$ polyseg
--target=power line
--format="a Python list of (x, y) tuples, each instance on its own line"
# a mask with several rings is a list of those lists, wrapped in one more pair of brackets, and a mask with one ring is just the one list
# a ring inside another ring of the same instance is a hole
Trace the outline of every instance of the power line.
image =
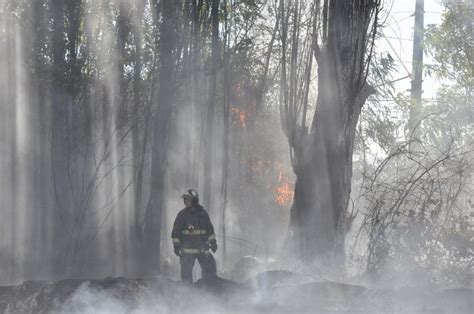
[[(395, 19), (392, 15), (390, 15), (394, 21), (393, 23), (387, 25), (385, 26), (391, 29), (393, 33), (397, 35), (396, 37), (402, 37), (402, 33), (400, 25), (400, 20)], [(401, 51), (400, 49), (400, 53), (401, 55), (403, 51), (405, 53), (404, 49), (404, 45), (403, 45), (401, 40), (399, 40), (399, 44)], [(395, 26), (396, 26), (398, 30), (395, 30)]]
[(409, 41), (413, 41), (413, 39), (409, 38), (404, 38), (393, 36), (384, 36), (387, 38), (401, 40)]
[(384, 84), (380, 84), (376, 86), (375, 87), (375, 88), (387, 85), (393, 83), (403, 80), (407, 78), (411, 78), (411, 76), (406, 76), (401, 78), (399, 78), (388, 82), (382, 83)]
[[(410, 100), (411, 99), (405, 96), (398, 99), (394, 98), (386, 98), (378, 99), (376, 98), (377, 101), (394, 102), (398, 102), (400, 101), (409, 102)], [(420, 101), (427, 103), (441, 103), (444, 102), (440, 100), (435, 98), (424, 98)]]
[[(394, 13), (396, 14), (401, 13), (399, 14), (413, 13), (413, 11), (392, 11), (389, 13)], [(445, 12), (437, 11), (424, 11), (424, 13), (435, 14), (442, 14)]]
[(414, 14), (411, 14), (411, 15), (398, 19), (397, 19), (393, 17), (394, 21), (390, 23), (383, 26), (384, 27), (390, 26), (396, 24), (398, 25), (398, 23), (407, 19), (414, 17)]
[(405, 65), (398, 53), (393, 46), (388, 38), (386, 37), (384, 32), (382, 30), (382, 35), (385, 39), (389, 46), (392, 50), (396, 56), (400, 63), (403, 67), (409, 76), (411, 77), (411, 73)]

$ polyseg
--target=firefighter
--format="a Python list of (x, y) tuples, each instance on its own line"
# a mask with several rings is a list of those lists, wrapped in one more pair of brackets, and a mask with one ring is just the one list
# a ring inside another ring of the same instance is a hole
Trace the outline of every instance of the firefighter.
[(174, 253), (180, 258), (181, 270), (181, 280), (188, 283), (193, 283), (192, 272), (195, 261), (197, 259), (202, 269), (202, 280), (209, 281), (216, 277), (216, 263), (214, 258), (209, 249), (214, 253), (217, 251), (217, 244), (213, 226), (211, 222), (208, 214), (205, 210), (199, 203), (199, 196), (197, 192), (191, 189), (182, 195), (185, 206), (178, 214), (175, 220), (171, 236), (173, 241)]

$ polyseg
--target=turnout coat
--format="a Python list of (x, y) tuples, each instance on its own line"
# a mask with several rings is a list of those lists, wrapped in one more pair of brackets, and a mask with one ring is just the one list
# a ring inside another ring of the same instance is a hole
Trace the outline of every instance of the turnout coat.
[(215, 243), (216, 239), (213, 226), (208, 214), (201, 205), (192, 205), (181, 210), (178, 214), (175, 220), (171, 236), (175, 247), (179, 247), (182, 253), (195, 254), (199, 254), (204, 252), (209, 249), (210, 243)]

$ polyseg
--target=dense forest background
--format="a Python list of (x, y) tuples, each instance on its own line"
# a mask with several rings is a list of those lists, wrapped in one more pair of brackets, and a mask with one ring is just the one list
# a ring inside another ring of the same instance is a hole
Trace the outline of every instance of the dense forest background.
[(415, 280), (437, 285), (472, 284), (474, 235), (473, 163), (474, 7), (470, 1), (441, 1), (445, 9), (441, 24), (426, 28), (424, 49), (434, 62), (424, 66), (424, 74), (444, 81), (433, 101), (415, 100), (396, 88), (394, 56), (376, 50), (390, 6), (390, 1), (268, 0), (3, 0), (0, 5), (0, 120), (0, 216), (0, 283), (5, 284), (30, 279), (119, 276), (136, 277), (175, 273), (169, 233), (172, 221), (183, 206), (180, 196), (188, 188), (196, 188), (216, 227), (219, 246), (217, 257), (220, 273), (226, 275), (243, 255), (257, 257), (266, 267), (293, 268), (316, 274), (358, 276), (372, 280)]

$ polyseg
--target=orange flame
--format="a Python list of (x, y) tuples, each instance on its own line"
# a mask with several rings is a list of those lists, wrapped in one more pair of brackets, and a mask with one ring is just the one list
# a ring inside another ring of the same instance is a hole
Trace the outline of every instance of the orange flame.
[(293, 199), (294, 195), (294, 189), (293, 185), (289, 182), (281, 182), (276, 188), (276, 201), (278, 205), (283, 206), (290, 205)]
[(279, 169), (278, 178), (278, 184), (275, 189), (276, 195), (276, 203), (281, 206), (285, 206), (290, 205), (293, 200), (294, 194), (294, 184), (289, 178), (286, 174), (284, 168), (282, 164), (278, 163), (278, 171)]
[(233, 117), (234, 121), (234, 125), (236, 125), (242, 128), (246, 126), (248, 115), (248, 113), (244, 110), (239, 108), (233, 107), (235, 108), (231, 108), (231, 110)]

